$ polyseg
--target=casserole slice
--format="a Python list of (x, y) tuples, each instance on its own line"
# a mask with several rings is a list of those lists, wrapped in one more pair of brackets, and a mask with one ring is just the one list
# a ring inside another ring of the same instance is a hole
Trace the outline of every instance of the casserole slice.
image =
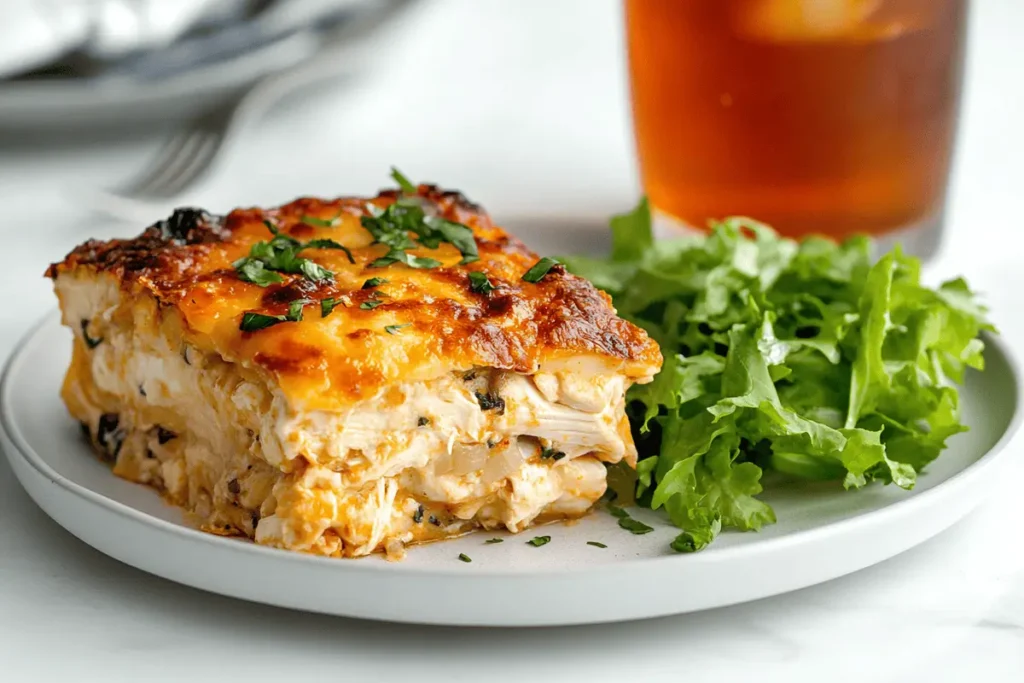
[(223, 217), (183, 208), (133, 239), (85, 242), (48, 270), (75, 345), (62, 393), (66, 405), (118, 476), (154, 487), (208, 532), (249, 537), (261, 544), (332, 556), (360, 556), (380, 550), (399, 558), (406, 544), (441, 539), (479, 528), (521, 530), (534, 523), (583, 515), (605, 490), (605, 463), (636, 460), (624, 407), (624, 392), (634, 382), (649, 382), (661, 366), (661, 352), (642, 330), (618, 318), (606, 294), (533, 253), (459, 193), (405, 183), (405, 192), (386, 191), (374, 198), (302, 199), (271, 210), (239, 209)]

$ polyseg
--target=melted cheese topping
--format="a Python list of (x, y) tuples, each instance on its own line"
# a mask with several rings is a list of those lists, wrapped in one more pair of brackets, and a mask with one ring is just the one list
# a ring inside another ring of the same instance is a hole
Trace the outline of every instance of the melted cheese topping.
[[(273, 210), (238, 210), (221, 219), (185, 209), (134, 239), (84, 243), (48, 272), (53, 278), (111, 276), (127, 295), (155, 299), (163, 306), (177, 310), (181, 337), (200, 350), (266, 373), (290, 404), (310, 409), (339, 410), (368, 399), (397, 382), (425, 382), (480, 366), (524, 374), (563, 370), (582, 376), (591, 371), (620, 374), (630, 381), (648, 382), (661, 366), (660, 352), (644, 331), (617, 317), (607, 295), (557, 265), (537, 284), (521, 280), (538, 257), (458, 195), (421, 185), (420, 196), (429, 211), (471, 227), (481, 257), (465, 266), (456, 247), (443, 242), (437, 249), (418, 248), (409, 253), (438, 260), (441, 267), (417, 270), (397, 263), (380, 269), (372, 264), (387, 252), (361, 224), (370, 204), (381, 208), (394, 202), (395, 195), (385, 193), (373, 199), (300, 200)], [(330, 280), (311, 281), (296, 273), (266, 288), (240, 280), (231, 264), (248, 255), (254, 244), (273, 238), (266, 222), (295, 240), (331, 239), (347, 247), (351, 256), (339, 249), (306, 249), (300, 254), (334, 273)], [(238, 328), (245, 311), (284, 316), (291, 301), (307, 299), (302, 321), (280, 324), (252, 333)], [(484, 272), (495, 289), (485, 294), (472, 290), (469, 272)], [(318, 303), (329, 298), (337, 303), (329, 317), (322, 317)], [(364, 289), (364, 282), (376, 276), (388, 282)], [(402, 324), (401, 332), (389, 335), (387, 327)], [(362, 307), (370, 301), (382, 302), (371, 308)]]

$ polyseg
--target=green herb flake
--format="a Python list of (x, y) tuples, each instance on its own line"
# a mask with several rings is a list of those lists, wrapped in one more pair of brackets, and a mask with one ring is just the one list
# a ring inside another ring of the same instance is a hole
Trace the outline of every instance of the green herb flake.
[(547, 544), (551, 541), (551, 536), (537, 536), (527, 541), (527, 544), (531, 545), (535, 547), (540, 547)]
[[(456, 247), (463, 256), (461, 263), (465, 264), (478, 260), (478, 248), (472, 230), (467, 226), (440, 217), (427, 214), (425, 202), (418, 197), (403, 196), (383, 208), (370, 203), (366, 207), (366, 214), (360, 218), (361, 225), (374, 237), (374, 243), (386, 245), (389, 249), (385, 255), (371, 262), (370, 266), (378, 268), (401, 263), (413, 268), (426, 269), (440, 267), (441, 262), (433, 258), (410, 255), (407, 250), (419, 248), (437, 249), (441, 243), (449, 243)], [(402, 187), (404, 192), (415, 194), (416, 188), (398, 172), (393, 169), (393, 177)]]
[(275, 236), (279, 234), (279, 230), (278, 226), (274, 224), (271, 220), (267, 219), (263, 219), (263, 223), (271, 233)]
[(316, 227), (334, 228), (340, 220), (342, 213), (340, 210), (332, 219), (324, 219), (317, 217), (306, 215), (302, 215), (300, 218), (300, 222)]
[(630, 517), (618, 519), (618, 525), (622, 528), (636, 535), (641, 535), (654, 531), (653, 527)]
[(378, 277), (372, 277), (364, 282), (361, 289), (372, 289), (382, 285), (390, 282), (386, 279)]
[(289, 303), (288, 312), (285, 317), (286, 320), (292, 322), (297, 322), (303, 320), (303, 307), (307, 304), (312, 303), (312, 301), (308, 299), (296, 299)]
[(285, 281), (279, 273), (300, 274), (311, 281), (333, 280), (333, 273), (313, 261), (298, 256), (302, 250), (308, 248), (343, 248), (349, 256), (350, 261), (354, 261), (346, 248), (331, 240), (315, 240), (306, 245), (287, 235), (276, 233), (271, 240), (258, 242), (251, 246), (249, 255), (237, 260), (232, 264), (241, 280), (264, 287)]
[(472, 230), (467, 226), (434, 216), (429, 216), (424, 219), (424, 224), (433, 231), (434, 235), (424, 235), (425, 240), (435, 237), (441, 241), (450, 243), (458, 249), (463, 257), (459, 264), (467, 264), (479, 260), (478, 249)]
[(331, 314), (338, 303), (336, 299), (329, 297), (320, 301), (321, 318), (326, 318)]
[(424, 505), (418, 505), (417, 509), (412, 518), (415, 523), (421, 523), (423, 519), (424, 513)]
[(402, 250), (392, 248), (386, 255), (377, 259), (370, 263), (370, 267), (377, 268), (386, 267), (395, 263), (402, 263), (416, 269), (431, 269), (441, 266), (441, 261), (427, 257), (419, 257), (409, 254)]
[(417, 419), (417, 426), (420, 427), (426, 426), (430, 424), (430, 419), (422, 416)]
[(503, 398), (497, 394), (487, 393), (482, 393), (475, 390), (474, 394), (482, 411), (497, 410), (499, 415), (504, 413), (506, 404)]
[(249, 258), (245, 258), (235, 264), (236, 270), (240, 279), (246, 282), (252, 283), (264, 288), (274, 284), (283, 282), (284, 278), (277, 273), (271, 270), (267, 270), (263, 262)]
[(406, 176), (399, 171), (396, 167), (392, 166), (391, 169), (391, 177), (399, 186), (403, 193), (403, 194), (413, 196), (417, 195), (418, 190), (416, 185), (411, 182)]
[(333, 279), (333, 273), (313, 261), (306, 259), (302, 259), (298, 270), (308, 279), (314, 281), (324, 281)]
[(372, 310), (379, 306), (383, 304), (384, 302), (378, 299), (371, 299), (361, 303), (359, 308), (363, 310)]
[(598, 548), (605, 549), (609, 546), (600, 542), (594, 541), (587, 541), (587, 545), (593, 546)]
[(636, 535), (640, 535), (648, 533), (655, 529), (642, 522), (631, 517), (627, 511), (619, 507), (612, 505), (607, 505), (608, 512), (618, 519), (618, 525), (622, 528)]
[(411, 323), (407, 323), (403, 324), (398, 324), (388, 325), (384, 328), (387, 333), (393, 335), (398, 333), (403, 328), (411, 326)]
[(565, 453), (557, 450), (551, 447), (543, 447), (540, 454), (540, 458), (543, 460), (550, 459), (557, 461), (565, 457)]
[(473, 561), (472, 560), (469, 556), (464, 553), (460, 553), (458, 557), (459, 560), (465, 563), (470, 563)]
[(522, 276), (522, 280), (531, 283), (538, 283), (544, 278), (553, 267), (560, 264), (560, 261), (547, 257), (543, 257)]
[(315, 239), (302, 245), (304, 249), (335, 249), (343, 251), (351, 264), (356, 264), (353, 255), (349, 248), (331, 239)]
[(286, 316), (280, 315), (268, 315), (250, 311), (243, 314), (239, 329), (244, 332), (252, 332), (264, 329), (287, 321)]
[(496, 289), (490, 281), (485, 273), (477, 271), (468, 272), (468, 276), (470, 283), (470, 290), (481, 294), (486, 294)]
[(608, 512), (613, 516), (619, 519), (629, 518), (629, 514), (623, 509), (617, 506), (609, 505), (607, 508)]
[(501, 543), (505, 540), (501, 538), (492, 538), (485, 541), (485, 544), (496, 544)]
[(250, 311), (243, 313), (239, 329), (245, 332), (252, 332), (264, 329), (285, 322), (300, 322), (303, 318), (303, 305), (313, 302), (308, 299), (296, 299), (289, 303), (288, 312), (284, 315), (271, 315)]

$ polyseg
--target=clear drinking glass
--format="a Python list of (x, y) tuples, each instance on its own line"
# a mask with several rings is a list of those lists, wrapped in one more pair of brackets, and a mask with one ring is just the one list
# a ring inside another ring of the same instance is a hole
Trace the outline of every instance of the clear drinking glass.
[(625, 0), (634, 121), (641, 174), (647, 194), (662, 220), (696, 228), (725, 215), (746, 215), (770, 224), (786, 235), (824, 234), (837, 238), (866, 232), (888, 243), (897, 239), (920, 256), (929, 256), (938, 245), (959, 105), (966, 28), (967, 0)]

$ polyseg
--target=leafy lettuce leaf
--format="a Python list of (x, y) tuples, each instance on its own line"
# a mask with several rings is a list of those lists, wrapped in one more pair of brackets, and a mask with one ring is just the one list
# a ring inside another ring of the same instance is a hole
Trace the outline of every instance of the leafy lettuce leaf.
[(798, 479), (835, 481), (850, 489), (876, 481), (911, 489), (919, 472), (940, 455), (950, 437), (967, 429), (960, 421), (957, 387), (967, 368), (983, 369), (981, 330), (995, 331), (985, 320), (986, 310), (961, 278), (932, 289), (920, 284), (920, 262), (897, 249), (872, 263), (870, 240), (858, 236), (840, 244), (815, 236), (797, 243), (748, 218), (729, 218), (713, 226), (709, 235), (654, 242), (646, 199), (631, 212), (611, 220), (613, 249), (610, 258), (566, 257), (565, 265), (612, 295), (619, 314), (647, 330), (661, 346), (666, 361), (653, 382), (629, 389), (627, 410), (642, 455), (637, 468), (636, 501), (664, 511), (682, 532), (671, 546), (682, 553), (704, 549), (723, 529), (756, 530), (775, 521), (773, 509), (758, 498), (765, 469)]

